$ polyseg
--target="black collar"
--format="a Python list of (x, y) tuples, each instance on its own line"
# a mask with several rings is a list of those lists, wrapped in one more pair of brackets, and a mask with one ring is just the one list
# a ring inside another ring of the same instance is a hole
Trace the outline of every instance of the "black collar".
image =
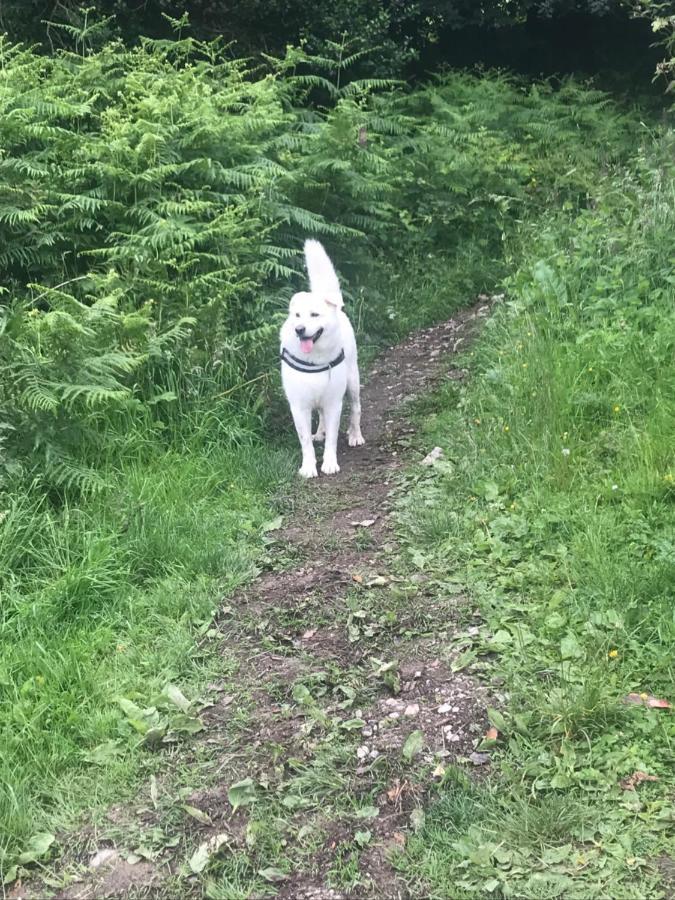
[(342, 349), (337, 357), (330, 362), (324, 365), (319, 365), (312, 362), (299, 359), (288, 352), (286, 348), (283, 348), (281, 354), (281, 360), (294, 369), (301, 372), (312, 373), (319, 373), (327, 371), (335, 367), (344, 361), (345, 357), (344, 349)]

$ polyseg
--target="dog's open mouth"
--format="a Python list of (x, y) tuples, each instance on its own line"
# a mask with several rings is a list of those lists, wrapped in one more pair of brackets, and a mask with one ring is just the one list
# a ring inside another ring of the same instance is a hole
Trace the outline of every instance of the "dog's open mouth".
[(315, 343), (319, 339), (323, 332), (323, 328), (319, 328), (315, 334), (311, 337), (303, 336), (300, 340), (300, 345), (302, 352), (307, 354), (311, 352)]

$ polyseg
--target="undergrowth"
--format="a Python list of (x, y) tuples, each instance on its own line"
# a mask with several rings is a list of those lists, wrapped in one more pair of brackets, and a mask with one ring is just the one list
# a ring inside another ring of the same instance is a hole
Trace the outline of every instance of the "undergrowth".
[[(335, 59), (309, 57), (298, 49), (257, 69), (220, 46), (184, 39), (42, 57), (27, 48), (0, 41), (0, 266), (3, 276), (0, 315), (0, 634), (3, 650), (0, 666), (0, 802), (2, 870), (41, 857), (30, 838), (73, 822), (79, 810), (105, 801), (132, 783), (144, 745), (180, 739), (197, 727), (194, 711), (179, 691), (205, 679), (213, 662), (197, 648), (220, 599), (265, 565), (263, 531), (275, 517), (274, 501), (290, 480), (294, 458), (283, 442), (270, 443), (278, 407), (276, 330), (291, 292), (304, 283), (298, 250), (308, 233), (324, 239), (342, 275), (364, 353), (443, 316), (504, 276), (513, 262), (504, 254), (524, 224), (536, 221), (550, 244), (526, 313), (545, 295), (556, 313), (526, 346), (531, 366), (554, 345), (556, 361), (576, 403), (545, 436), (529, 423), (531, 409), (557, 409), (545, 392), (500, 419), (492, 449), (520, 455), (527, 442), (546, 443), (547, 454), (537, 464), (544, 475), (573, 486), (580, 477), (570, 464), (593, 465), (584, 422), (606, 421), (606, 452), (617, 467), (639, 447), (644, 464), (599, 505), (586, 496), (586, 507), (608, 517), (624, 497), (650, 496), (667, 418), (661, 409), (643, 430), (644, 411), (658, 394), (640, 395), (613, 361), (581, 382), (557, 332), (583, 315), (596, 322), (625, 274), (598, 271), (598, 309), (583, 310), (565, 282), (577, 255), (578, 213), (588, 242), (605, 227), (600, 212), (582, 212), (597, 200), (597, 183), (612, 176), (633, 152), (642, 130), (637, 113), (618, 110), (604, 94), (574, 83), (530, 86), (501, 75), (447, 74), (414, 91), (386, 83), (349, 81), (347, 48), (335, 46)], [(664, 356), (669, 345), (642, 299), (658, 269), (650, 257), (648, 287), (635, 284), (624, 330), (598, 327), (582, 351), (614, 354), (633, 325)], [(635, 645), (661, 627), (619, 600), (614, 605)], [(650, 540), (652, 506), (636, 510), (635, 568)], [(513, 401), (504, 372), (510, 355), (496, 366), (484, 396)], [(573, 432), (580, 428), (573, 457), (555, 458), (555, 433)], [(635, 184), (613, 184), (634, 218), (641, 204)], [(598, 523), (590, 569), (599, 572), (608, 540)], [(501, 504), (512, 483), (490, 474), (489, 503)], [(645, 378), (664, 369), (638, 355), (637, 343), (630, 358)], [(604, 408), (609, 386), (621, 416)], [(665, 546), (657, 541), (650, 552), (658, 563)], [(502, 544), (512, 545), (508, 513)], [(536, 390), (559, 390), (543, 377)], [(502, 634), (520, 640), (505, 620)], [(570, 627), (583, 654), (583, 634)], [(564, 237), (569, 255), (555, 250)]]
[[(476, 638), (462, 637), (465, 663), (493, 675), (506, 693), (506, 707), (493, 721), (499, 732), (490, 780), (479, 787), (451, 773), (432, 803), (425, 826), (399, 861), (402, 870), (425, 896), (630, 897), (657, 896), (655, 858), (671, 850), (673, 710), (654, 700), (674, 702), (672, 661), (675, 530), (675, 459), (672, 439), (675, 416), (675, 300), (672, 244), (674, 199), (671, 135), (637, 158), (630, 172), (600, 180), (592, 208), (522, 229), (521, 261), (505, 283), (506, 295), (466, 361), (471, 377), (460, 390), (455, 384), (424, 405), (424, 447), (438, 444), (446, 453), (431, 474), (418, 480), (403, 503), (402, 515), (412, 560), (430, 572), (465, 581), (484, 624)], [(637, 771), (653, 777), (631, 790), (630, 779)]]

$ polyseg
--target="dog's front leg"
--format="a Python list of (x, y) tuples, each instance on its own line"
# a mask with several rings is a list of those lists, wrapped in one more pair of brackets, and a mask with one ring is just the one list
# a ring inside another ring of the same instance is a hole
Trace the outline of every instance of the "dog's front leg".
[(321, 470), (324, 474), (337, 474), (340, 470), (337, 460), (337, 443), (342, 404), (340, 399), (324, 409), (323, 416), (325, 427), (325, 439), (323, 459)]
[(302, 463), (299, 473), (302, 477), (309, 478), (317, 477), (316, 459), (312, 437), (311, 424), (311, 408), (302, 406), (292, 406), (291, 410), (294, 422), (302, 450)]

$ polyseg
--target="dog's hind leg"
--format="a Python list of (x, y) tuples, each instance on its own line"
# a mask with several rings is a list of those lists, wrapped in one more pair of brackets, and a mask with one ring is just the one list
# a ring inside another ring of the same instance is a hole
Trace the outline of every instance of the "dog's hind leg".
[(311, 423), (311, 408), (292, 406), (291, 410), (302, 451), (302, 463), (299, 473), (302, 477), (308, 478), (317, 477), (316, 457), (312, 440)]
[(323, 413), (320, 409), (319, 414), (319, 419), (317, 429), (313, 436), (313, 441), (318, 442), (323, 442), (325, 439), (325, 433), (326, 433)]
[(326, 474), (335, 474), (340, 471), (337, 461), (337, 443), (342, 403), (340, 399), (339, 401), (331, 404), (323, 411), (323, 420), (325, 424), (325, 439), (323, 459), (321, 471)]
[(361, 431), (360, 381), (358, 368), (355, 364), (348, 372), (347, 383), (347, 389), (350, 400), (350, 419), (347, 433), (349, 446), (357, 446), (365, 444)]

